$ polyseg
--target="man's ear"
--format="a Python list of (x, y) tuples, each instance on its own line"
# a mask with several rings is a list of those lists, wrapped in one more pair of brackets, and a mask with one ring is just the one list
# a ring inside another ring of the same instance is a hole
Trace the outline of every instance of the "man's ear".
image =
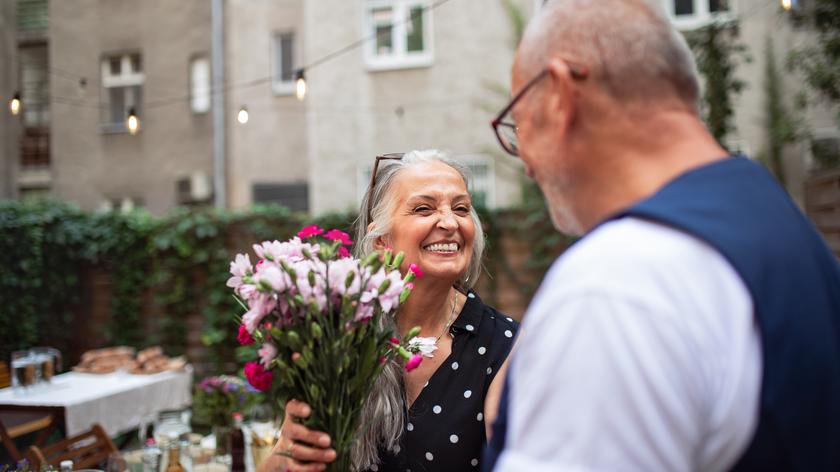
[(547, 109), (550, 115), (555, 119), (560, 121), (559, 125), (564, 128), (568, 127), (572, 120), (576, 112), (578, 104), (577, 100), (575, 79), (569, 66), (563, 59), (555, 57), (549, 61), (547, 67), (549, 74), (547, 88), (545, 95)]

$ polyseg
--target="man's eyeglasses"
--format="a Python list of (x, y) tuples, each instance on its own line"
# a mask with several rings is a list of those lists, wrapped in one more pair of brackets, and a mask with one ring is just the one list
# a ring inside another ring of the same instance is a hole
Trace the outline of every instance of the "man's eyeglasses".
[(402, 160), (405, 153), (389, 153), (376, 156), (375, 163), (372, 169), (370, 183), (367, 194), (367, 206), (366, 211), (367, 217), (367, 221), (369, 224), (372, 220), (373, 190), (375, 186), (378, 168), (381, 160)]
[[(512, 115), (513, 106), (524, 97), (528, 90), (532, 89), (540, 80), (547, 76), (550, 71), (546, 68), (524, 85), (508, 104), (491, 123), (497, 138), (504, 150), (510, 154), (517, 157), (519, 156), (518, 130)], [(588, 70), (584, 67), (564, 60), (570, 71), (571, 77), (576, 80), (582, 80), (588, 77)]]

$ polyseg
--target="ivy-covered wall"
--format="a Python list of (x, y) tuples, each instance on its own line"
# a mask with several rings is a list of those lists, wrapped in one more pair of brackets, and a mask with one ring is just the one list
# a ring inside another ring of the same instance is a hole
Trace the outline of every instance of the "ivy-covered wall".
[[(8, 360), (12, 351), (39, 345), (49, 345), (63, 350), (71, 366), (83, 350), (111, 345), (147, 346), (160, 343), (169, 355), (185, 354), (203, 370), (219, 373), (235, 370), (235, 316), (241, 311), (226, 285), (230, 261), (237, 252), (251, 252), (251, 245), (262, 240), (291, 238), (303, 225), (315, 223), (328, 228), (338, 228), (349, 232), (356, 215), (336, 214), (313, 218), (278, 207), (258, 207), (246, 212), (180, 209), (160, 220), (141, 212), (92, 214), (63, 203), (48, 201), (17, 202), (1, 201), (0, 214), (0, 359)], [(522, 208), (501, 212), (481, 211), (488, 241), (484, 272), (478, 290), (485, 301), (520, 316), (546, 268), (569, 242), (554, 231), (537, 192)]]

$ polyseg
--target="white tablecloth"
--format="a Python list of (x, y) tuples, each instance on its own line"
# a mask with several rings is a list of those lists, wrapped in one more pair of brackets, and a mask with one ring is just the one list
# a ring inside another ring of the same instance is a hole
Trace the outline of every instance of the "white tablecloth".
[(25, 393), (15, 392), (10, 388), (0, 390), (0, 405), (64, 407), (66, 434), (70, 436), (87, 430), (95, 423), (99, 423), (111, 437), (141, 426), (153, 423), (160, 411), (164, 410), (185, 408), (191, 404), (191, 393), (193, 373), (189, 365), (184, 372), (167, 372), (151, 375), (135, 375), (126, 373), (90, 374), (71, 372), (54, 377), (50, 385), (39, 386)]

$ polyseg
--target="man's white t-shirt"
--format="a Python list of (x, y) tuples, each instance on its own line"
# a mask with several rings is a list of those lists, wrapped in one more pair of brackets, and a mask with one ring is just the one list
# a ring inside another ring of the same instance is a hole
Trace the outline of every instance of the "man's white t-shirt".
[(511, 392), (506, 447), (495, 470), (504, 472), (523, 471), (721, 471), (731, 468), (748, 446), (757, 425), (762, 363), (759, 333), (754, 320), (752, 300), (743, 282), (729, 263), (708, 244), (687, 234), (662, 225), (631, 217), (606, 223), (566, 252), (551, 268), (524, 319), (511, 367)]

